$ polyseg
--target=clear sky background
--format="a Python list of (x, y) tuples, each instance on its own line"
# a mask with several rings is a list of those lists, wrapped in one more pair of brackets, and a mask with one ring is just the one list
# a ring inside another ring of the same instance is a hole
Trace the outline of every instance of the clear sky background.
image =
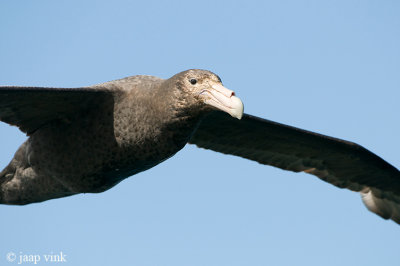
[[(395, 166), (400, 167), (400, 125), (399, 121), (400, 73), (400, 5), (398, 1), (202, 1), (104, 1), (2, 0), (0, 4), (0, 85), (15, 85), (73, 87), (89, 85), (138, 74), (147, 74), (167, 78), (178, 72), (191, 68), (210, 69), (221, 77), (226, 87), (233, 89), (242, 100), (248, 113), (283, 123), (356, 142), (371, 150)], [(310, 175), (287, 172), (247, 160), (187, 146), (173, 158), (150, 170), (127, 179), (105, 193), (79, 195), (26, 206), (0, 206), (0, 265), (17, 265), (6, 260), (6, 253), (13, 252), (17, 255), (40, 255), (45, 266), (43, 254), (64, 252), (68, 261), (61, 265), (169, 265), (173, 266), (222, 265), (400, 265), (400, 227), (367, 211), (357, 193), (339, 189)], [(0, 168), (6, 166), (25, 137), (17, 128), (0, 123)]]

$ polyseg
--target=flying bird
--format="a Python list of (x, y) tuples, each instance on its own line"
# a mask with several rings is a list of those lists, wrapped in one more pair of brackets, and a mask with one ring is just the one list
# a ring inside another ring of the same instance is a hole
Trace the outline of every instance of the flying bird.
[(167, 80), (152, 76), (138, 75), (82, 88), (57, 88), (0, 86), (0, 120), (17, 127), (30, 137), (17, 149), (14, 157), (0, 174), (0, 204), (22, 205), (82, 193), (96, 193), (105, 191), (126, 178), (157, 165), (175, 154), (188, 143), (204, 148), (253, 160), (259, 163), (297, 172), (306, 172), (338, 187), (360, 192), (363, 201), (368, 209), (386, 219), (391, 219), (400, 225), (400, 171), (376, 155), (357, 144), (270, 121), (243, 113), (243, 104), (234, 92), (224, 87), (219, 77), (211, 71), (192, 69), (177, 74)]

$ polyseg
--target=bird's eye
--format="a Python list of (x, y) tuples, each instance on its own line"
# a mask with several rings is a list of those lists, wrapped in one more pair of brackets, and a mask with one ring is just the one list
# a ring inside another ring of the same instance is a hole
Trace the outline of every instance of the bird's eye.
[(195, 85), (197, 82), (197, 80), (195, 79), (191, 79), (189, 80), (192, 85)]

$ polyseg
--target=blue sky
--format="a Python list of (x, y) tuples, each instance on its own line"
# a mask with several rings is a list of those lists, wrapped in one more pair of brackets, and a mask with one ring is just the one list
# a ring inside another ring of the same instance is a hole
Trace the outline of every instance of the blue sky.
[[(202, 68), (212, 70), (221, 77), (226, 87), (234, 90), (243, 101), (247, 113), (310, 130), (356, 142), (371, 150), (395, 166), (399, 168), (400, 132), (399, 114), (400, 80), (400, 5), (398, 1), (125, 1), (43, 1), (0, 1), (0, 85), (15, 85), (73, 87), (89, 85), (137, 74), (147, 74), (167, 78), (187, 68)], [(45, 254), (67, 254), (65, 265), (185, 265), (398, 265), (400, 230), (395, 223), (383, 220), (365, 209), (358, 194), (334, 187), (310, 175), (287, 172), (242, 159), (188, 146), (173, 158), (150, 170), (127, 179), (105, 193), (80, 195), (22, 207), (0, 206), (0, 265), (17, 265), (6, 260), (6, 254), (13, 252), (17, 255), (41, 255), (40, 265), (52, 264), (43, 261)], [(0, 123), (0, 168), (6, 166), (25, 137), (16, 128)]]

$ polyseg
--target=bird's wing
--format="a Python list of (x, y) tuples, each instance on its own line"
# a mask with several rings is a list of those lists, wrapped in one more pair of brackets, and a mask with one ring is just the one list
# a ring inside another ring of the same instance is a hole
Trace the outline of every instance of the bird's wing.
[(54, 88), (32, 87), (0, 86), (0, 120), (9, 124), (17, 126), (25, 133), (30, 134), (47, 123), (59, 119), (65, 119), (72, 115), (76, 114), (82, 111), (86, 110), (100, 101), (109, 96), (109, 92), (105, 89), (101, 87), (69, 88)]
[(338, 187), (361, 192), (362, 198), (368, 209), (387, 219), (391, 219), (400, 224), (400, 172), (394, 167), (376, 155), (361, 146), (354, 143), (318, 134), (245, 114), (241, 120), (234, 119), (221, 112), (215, 112), (204, 119), (190, 141), (190, 143), (195, 144), (199, 147), (246, 158), (263, 164), (270, 165), (286, 170), (297, 172), (303, 171), (316, 176)]

